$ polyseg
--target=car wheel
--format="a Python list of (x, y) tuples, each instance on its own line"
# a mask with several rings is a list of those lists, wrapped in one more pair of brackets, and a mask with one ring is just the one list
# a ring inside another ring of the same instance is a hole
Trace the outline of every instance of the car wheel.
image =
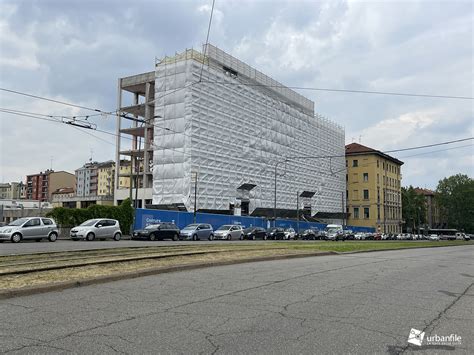
[(227, 239), (229, 242), (232, 238), (233, 237), (229, 234), (227, 237)]
[(94, 241), (95, 237), (94, 233), (91, 232), (87, 234), (86, 239), (88, 241)]
[(256, 236), (254, 235), (253, 234), (251, 239), (254, 240), (256, 239)]
[(153, 233), (152, 232), (149, 236), (149, 240), (151, 241), (155, 241), (156, 239), (156, 235)]
[(240, 235), (239, 240), (243, 240), (244, 238), (244, 236), (242, 235)]
[(210, 234), (208, 238), (209, 241), (213, 241), (214, 239), (214, 235), (212, 234)]
[(11, 240), (14, 243), (19, 243), (22, 239), (22, 238), (21, 234), (17, 233), (16, 233), (12, 235)]
[(174, 234), (172, 238), (173, 241), (178, 241), (179, 239), (179, 235), (178, 234)]
[(52, 233), (48, 236), (48, 240), (51, 242), (55, 242), (56, 241), (58, 237), (57, 233), (54, 232)]
[(198, 239), (196, 234), (192, 236), (192, 240), (195, 241), (199, 240)]
[(121, 238), (121, 234), (117, 232), (113, 237), (113, 238), (115, 241), (119, 241)]
[(267, 235), (264, 235), (263, 238), (263, 240), (267, 240)]

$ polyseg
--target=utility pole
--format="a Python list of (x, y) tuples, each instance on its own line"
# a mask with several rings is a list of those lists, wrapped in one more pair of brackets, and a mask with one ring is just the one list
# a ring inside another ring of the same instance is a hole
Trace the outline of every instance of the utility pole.
[(345, 229), (344, 227), (345, 223), (345, 219), (344, 202), (344, 192), (341, 192), (341, 198), (342, 214), (342, 225), (343, 229)]
[(297, 191), (297, 233), (299, 236), (299, 191)]
[(192, 175), (192, 180), (194, 180), (194, 200), (193, 217), (193, 223), (196, 223), (196, 219), (197, 203), (197, 187), (198, 173), (195, 171), (191, 173)]
[(137, 208), (139, 207), (138, 202), (138, 189), (139, 185), (140, 167), (140, 163), (141, 145), (141, 137), (139, 137), (138, 144), (138, 155), (136, 159), (136, 168), (135, 166), (136, 171), (135, 196), (134, 207)]

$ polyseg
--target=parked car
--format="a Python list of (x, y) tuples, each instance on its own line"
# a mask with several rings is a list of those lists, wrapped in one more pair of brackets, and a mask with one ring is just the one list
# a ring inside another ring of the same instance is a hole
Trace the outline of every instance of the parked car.
[(240, 225), (221, 225), (214, 233), (214, 238), (217, 239), (224, 239), (228, 240), (237, 239), (242, 239), (243, 233), (243, 227)]
[(429, 236), (429, 240), (432, 241), (439, 241), (440, 239), (438, 235), (434, 234), (433, 234)]
[(470, 235), (464, 233), (458, 232), (455, 236), (457, 240), (461, 240), (468, 241), (471, 239)]
[(295, 230), (292, 228), (286, 228), (284, 231), (284, 239), (287, 240), (295, 239), (297, 234)]
[(267, 238), (270, 239), (275, 240), (279, 240), (284, 239), (285, 236), (283, 228), (274, 228), (276, 227), (268, 229), (267, 234)]
[(353, 239), (358, 240), (365, 240), (366, 238), (366, 234), (361, 232), (355, 234), (355, 238)]
[(325, 240), (339, 240), (343, 239), (343, 229), (342, 225), (332, 224), (328, 224), (325, 229), (325, 230), (327, 233), (325, 237)]
[(244, 228), (241, 239), (243, 239), (253, 240), (258, 239), (267, 240), (267, 233), (265, 229), (260, 227), (249, 227), (245, 229)]
[(134, 230), (131, 237), (133, 239), (146, 239), (152, 241), (157, 240), (170, 239), (174, 241), (179, 240), (180, 231), (178, 227), (174, 223), (166, 222), (155, 224), (149, 225), (142, 229)]
[(71, 239), (74, 240), (86, 239), (88, 241), (92, 241), (96, 239), (113, 239), (118, 242), (122, 237), (122, 233), (120, 229), (119, 221), (112, 219), (90, 219), (75, 227), (71, 229), (70, 234)]
[(17, 243), (23, 240), (31, 240), (40, 241), (47, 238), (50, 242), (54, 242), (57, 240), (59, 233), (57, 225), (53, 219), (40, 217), (29, 217), (25, 218), (21, 218), (11, 222), (7, 225), (3, 227), (0, 227), (0, 242), (6, 241), (10, 241), (14, 243)]
[(319, 233), (319, 230), (310, 228), (305, 230), (301, 233), (301, 239), (306, 240), (313, 240), (320, 239), (321, 237)]
[(180, 239), (189, 240), (205, 240), (203, 239), (214, 240), (214, 233), (213, 228), (210, 224), (206, 224), (191, 224), (187, 226), (180, 231)]

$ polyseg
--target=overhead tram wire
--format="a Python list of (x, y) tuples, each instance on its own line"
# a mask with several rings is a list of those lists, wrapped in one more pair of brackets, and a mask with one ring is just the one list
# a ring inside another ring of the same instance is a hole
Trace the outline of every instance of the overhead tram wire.
[(403, 96), (412, 97), (438, 98), (449, 99), (474, 100), (474, 97), (466, 96), (438, 95), (425, 94), (413, 93), (393, 92), (377, 91), (361, 90), (341, 89), (323, 88), (311, 87), (291, 86), (281, 85), (272, 85), (253, 83), (236, 82), (220, 81), (216, 81), (209, 80), (200, 82), (204, 83), (212, 83), (225, 85), (246, 86), (260, 87), (271, 88), (284, 88), (296, 90), (320, 91), (331, 92), (354, 93), (364, 94), (381, 95)]
[(449, 148), (442, 149), (438, 150), (420, 153), (407, 156), (404, 156), (398, 158), (400, 159), (405, 159), (418, 156), (432, 154), (436, 153), (441, 152), (458, 149), (470, 147), (474, 147), (472, 144), (468, 144), (470, 145), (465, 145)]
[[(474, 140), (474, 136), (465, 138), (454, 140), (437, 143), (426, 145), (410, 147), (384, 151), (380, 151), (386, 154), (421, 149), (450, 144), (467, 141), (470, 140)], [(29, 117), (52, 122), (66, 124), (65, 122), (51, 118), (50, 119), (51, 115), (40, 114), (34, 113), (27, 113), (24, 111), (11, 110), (2, 108), (0, 108), (0, 112), (8, 113), (17, 115), (22, 116)], [(344, 155), (336, 155), (314, 156), (290, 156), (283, 159), (288, 161), (296, 159), (309, 159), (322, 158), (320, 159), (329, 158), (338, 158), (345, 157), (345, 153)], [(94, 129), (95, 131), (110, 135), (117, 136), (117, 134), (115, 133), (99, 129)], [(122, 138), (132, 140), (134, 139), (122, 135), (121, 139)], [(186, 154), (186, 153), (170, 148), (165, 148), (172, 150), (182, 153)], [(459, 147), (455, 147), (450, 149), (461, 148)], [(25, 112), (23, 113), (17, 113), (19, 112)], [(43, 116), (45, 117), (38, 117)]]
[[(13, 112), (9, 112), (8, 110), (0, 109), (0, 112), (22, 116), (32, 118), (34, 118), (51, 122), (62, 124), (67, 124), (66, 122), (54, 119), (55, 118), (41, 117), (37, 116), (34, 114), (29, 114)], [(95, 135), (90, 132), (84, 127), (79, 127), (72, 125), (71, 126), (71, 127), (77, 130), (102, 141), (105, 143), (116, 146), (115, 145), (115, 144)], [(42, 116), (46, 116), (48, 115), (44, 115)]]
[[(58, 120), (47, 117), (41, 117), (34, 114), (30, 114), (11, 112), (9, 110), (1, 109), (0, 108), (0, 112), (21, 116), (38, 119), (61, 124), (66, 124), (68, 123)], [(90, 130), (84, 127), (78, 127), (68, 124), (72, 127), (103, 141), (107, 143), (115, 146), (115, 143), (110, 142), (98, 137), (85, 130)], [(178, 153), (191, 156), (191, 154), (172, 148), (163, 148), (157, 147), (153, 144), (151, 144), (152, 148), (159, 150), (171, 150)], [(116, 133), (95, 128), (94, 131), (109, 135), (116, 137), (118, 136)], [(127, 139), (133, 141), (133, 138), (125, 136), (120, 136), (122, 138)], [(43, 116), (48, 116), (47, 114)]]

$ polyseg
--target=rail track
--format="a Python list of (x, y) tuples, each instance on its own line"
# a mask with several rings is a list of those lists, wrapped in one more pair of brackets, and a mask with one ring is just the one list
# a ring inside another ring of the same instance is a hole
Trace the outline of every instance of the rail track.
[[(211, 247), (181, 246), (155, 247), (135, 247), (119, 249), (84, 250), (78, 251), (57, 252), (37, 254), (30, 254), (4, 257), (0, 258), (0, 277), (29, 274), (64, 269), (84, 267), (96, 265), (130, 262), (145, 260), (151, 260), (164, 259), (176, 257), (188, 257), (224, 253), (248, 251), (261, 251), (262, 247), (248, 246), (243, 246), (231, 248), (222, 246)], [(264, 250), (272, 250), (283, 249), (278, 247), (271, 247)]]

